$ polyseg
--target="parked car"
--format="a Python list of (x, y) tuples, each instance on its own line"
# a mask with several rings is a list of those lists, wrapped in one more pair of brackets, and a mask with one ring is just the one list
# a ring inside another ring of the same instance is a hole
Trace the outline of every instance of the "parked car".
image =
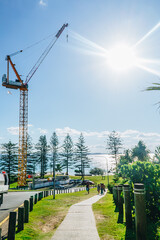
[(76, 182), (76, 183), (80, 185), (81, 183), (82, 185), (82, 180), (81, 179), (77, 179)]
[(70, 184), (76, 183), (76, 180), (74, 179), (70, 179), (69, 181), (69, 185)]

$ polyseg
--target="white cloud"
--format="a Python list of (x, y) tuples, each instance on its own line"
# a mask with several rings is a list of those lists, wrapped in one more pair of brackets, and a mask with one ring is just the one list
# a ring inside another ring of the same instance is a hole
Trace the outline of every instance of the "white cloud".
[[(70, 128), (71, 127), (66, 127), (62, 129), (57, 127), (56, 132), (57, 134), (61, 139), (63, 142), (63, 138), (67, 135), (68, 132), (73, 139), (78, 138), (81, 133), (82, 133), (86, 140), (86, 144), (87, 144), (91, 152), (106, 152), (106, 141), (108, 137), (108, 135), (112, 132), (106, 131), (95, 132), (93, 131), (82, 131)], [(144, 141), (144, 142), (151, 151), (154, 151), (156, 146), (160, 145), (160, 133), (154, 132), (142, 132), (137, 130), (129, 129), (122, 132), (119, 131), (118, 133), (121, 137), (124, 149), (130, 148), (128, 149), (130, 149), (134, 147), (138, 142), (140, 140)]]
[(68, 134), (72, 136), (78, 136), (82, 133), (84, 137), (100, 137), (98, 138), (106, 137), (109, 133), (109, 131), (98, 132), (86, 131), (81, 131), (67, 127), (66, 127), (62, 129), (58, 128), (55, 130), (58, 136), (63, 137), (67, 135)]
[(39, 3), (39, 5), (43, 6), (47, 6), (47, 4), (45, 0), (40, 0)]
[(19, 127), (11, 127), (7, 128), (7, 131), (12, 135), (19, 135)]
[(42, 134), (47, 134), (49, 132), (45, 129), (39, 128), (38, 129), (41, 135)]
[(76, 136), (80, 135), (81, 132), (77, 130), (69, 128), (70, 127), (66, 127), (62, 129), (58, 128), (55, 129), (57, 135), (61, 137), (64, 137), (68, 134), (72, 136)]

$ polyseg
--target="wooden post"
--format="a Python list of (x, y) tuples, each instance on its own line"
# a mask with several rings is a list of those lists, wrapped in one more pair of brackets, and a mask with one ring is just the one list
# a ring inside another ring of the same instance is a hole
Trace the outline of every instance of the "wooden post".
[(118, 186), (114, 186), (113, 189), (113, 199), (116, 206), (118, 207)]
[(123, 223), (123, 199), (121, 195), (122, 191), (122, 186), (124, 185), (118, 185), (118, 208), (119, 210), (118, 223)]
[(24, 202), (24, 223), (28, 223), (29, 221), (29, 202), (30, 201), (26, 200)]
[(30, 213), (33, 209), (33, 196), (31, 196), (30, 199)]
[(44, 192), (42, 190), (41, 195), (41, 199), (45, 198), (44, 197)]
[(118, 185), (118, 201), (119, 213), (122, 214), (123, 214), (123, 198), (121, 196), (122, 190), (122, 186), (124, 185)]
[(40, 191), (38, 194), (38, 201), (40, 201)]
[(37, 194), (35, 194), (34, 203), (35, 205), (37, 202)]
[(131, 203), (130, 190), (130, 186), (128, 184), (124, 184), (126, 185), (123, 185), (124, 201), (125, 205), (125, 210), (126, 226), (128, 228), (132, 228), (132, 220), (131, 207)]
[(146, 211), (145, 194), (144, 184), (136, 183), (134, 185), (134, 194), (135, 212), (135, 216), (136, 234), (136, 239), (139, 240), (146, 240), (147, 238), (147, 226)]
[(8, 235), (8, 240), (15, 240), (15, 236), (16, 226), (16, 212), (10, 212), (9, 219)]
[(19, 207), (18, 210), (18, 232), (22, 231), (24, 228), (24, 207)]

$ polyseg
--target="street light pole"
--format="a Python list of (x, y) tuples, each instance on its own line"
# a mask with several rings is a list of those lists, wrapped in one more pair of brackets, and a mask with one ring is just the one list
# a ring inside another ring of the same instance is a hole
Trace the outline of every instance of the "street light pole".
[(107, 179), (109, 185), (109, 177), (108, 164), (108, 159), (106, 157), (102, 156), (94, 156), (96, 157), (105, 158), (106, 159), (107, 173)]
[(53, 199), (55, 199), (55, 159), (54, 157), (53, 164)]

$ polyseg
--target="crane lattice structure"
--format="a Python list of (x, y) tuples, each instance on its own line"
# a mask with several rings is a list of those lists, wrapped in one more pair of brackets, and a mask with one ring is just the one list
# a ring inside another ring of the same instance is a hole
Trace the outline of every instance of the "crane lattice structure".
[[(2, 78), (2, 86), (5, 86), (6, 88), (15, 89), (19, 89), (20, 91), (20, 98), (19, 119), (19, 141), (18, 162), (18, 185), (20, 186), (24, 186), (26, 185), (26, 181), (27, 159), (27, 148), (28, 126), (28, 83), (35, 73), (43, 61), (54, 45), (66, 27), (68, 27), (68, 24), (63, 24), (63, 25), (60, 29), (47, 47), (31, 70), (28, 74), (25, 81), (22, 80), (13, 63), (11, 59), (11, 57), (19, 53), (23, 52), (23, 50), (21, 50), (15, 53), (6, 56), (7, 64), (7, 77), (5, 73)], [(9, 67), (11, 66), (17, 78), (15, 81), (13, 81), (9, 80)]]

